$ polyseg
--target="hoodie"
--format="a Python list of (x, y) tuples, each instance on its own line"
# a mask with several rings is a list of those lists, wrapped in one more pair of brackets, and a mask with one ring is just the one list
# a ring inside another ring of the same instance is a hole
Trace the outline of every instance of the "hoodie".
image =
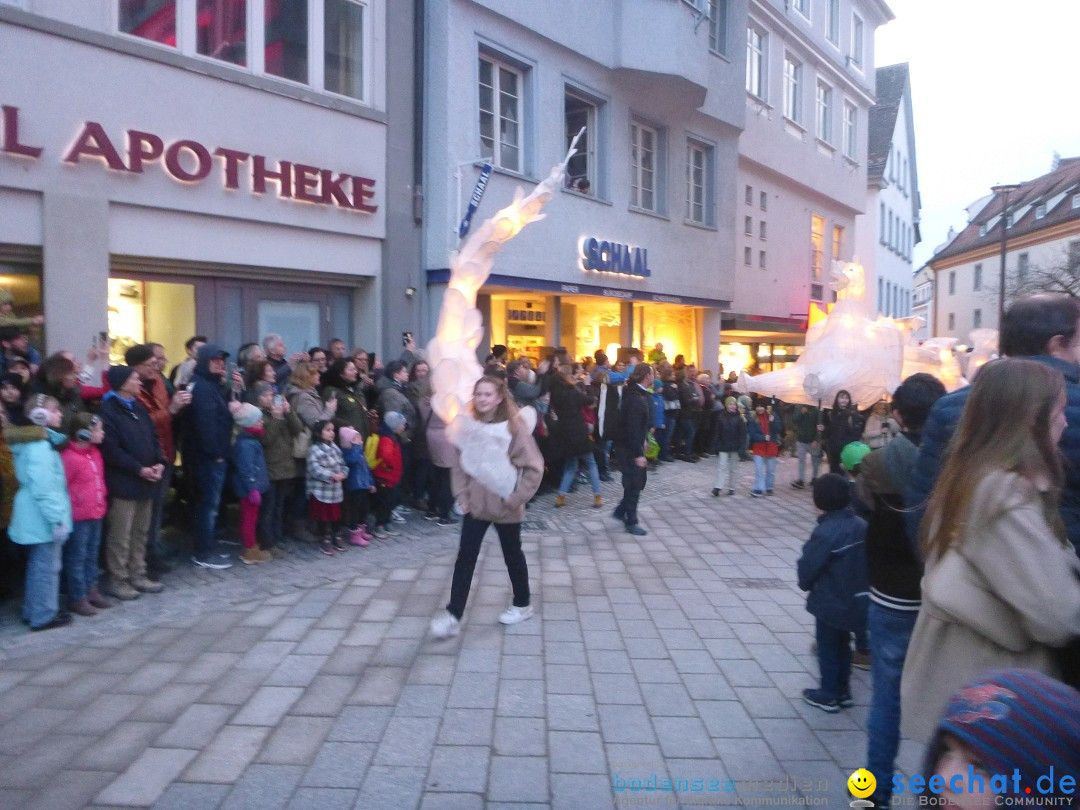
[(185, 415), (185, 451), (195, 462), (224, 460), (230, 457), (233, 422), (223, 390), (221, 377), (211, 374), (208, 361), (223, 350), (215, 344), (205, 344), (198, 349), (195, 370), (192, 377), (191, 386), (192, 401)]

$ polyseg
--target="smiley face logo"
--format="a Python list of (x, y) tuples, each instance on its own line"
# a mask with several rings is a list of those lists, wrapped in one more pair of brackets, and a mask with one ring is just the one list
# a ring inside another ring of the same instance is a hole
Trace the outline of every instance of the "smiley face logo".
[(851, 794), (858, 798), (865, 798), (871, 795), (874, 791), (876, 787), (876, 778), (870, 771), (864, 768), (863, 767), (851, 774), (848, 780), (848, 787)]

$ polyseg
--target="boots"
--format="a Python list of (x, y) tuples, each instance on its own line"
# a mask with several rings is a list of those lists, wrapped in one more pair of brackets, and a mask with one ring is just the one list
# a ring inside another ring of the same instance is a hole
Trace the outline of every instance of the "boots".
[(255, 546), (244, 550), (240, 556), (241, 561), (248, 565), (266, 562), (272, 559), (272, 554)]
[(369, 541), (373, 539), (374, 537), (373, 533), (369, 530), (366, 524), (360, 524), (359, 530), (363, 539)]
[(554, 505), (557, 507), (563, 507), (565, 504), (565, 495), (559, 493), (556, 497)]
[(362, 528), (358, 527), (349, 531), (349, 543), (355, 546), (361, 546), (361, 547), (370, 545), (370, 541), (365, 538)]
[(159, 593), (165, 588), (161, 583), (149, 579), (145, 576), (131, 578), (131, 586), (136, 590), (143, 593)]
[(115, 604), (103, 596), (96, 586), (91, 588), (86, 600), (92, 607), (99, 609), (107, 609), (113, 607)]
[(127, 582), (123, 580), (109, 579), (108, 592), (113, 596), (124, 601), (130, 601), (138, 598), (140, 595), (139, 591), (134, 588)]
[(598, 494), (599, 495), (594, 495), (594, 508), (602, 508), (603, 502), (602, 496)]
[(98, 612), (86, 597), (82, 599), (72, 601), (70, 605), (70, 611), (78, 615), (87, 617), (97, 615)]

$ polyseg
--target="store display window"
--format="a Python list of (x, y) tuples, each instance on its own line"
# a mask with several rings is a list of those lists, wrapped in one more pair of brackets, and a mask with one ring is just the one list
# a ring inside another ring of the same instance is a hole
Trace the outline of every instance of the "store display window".
[[(165, 281), (145, 281), (110, 277), (108, 284), (108, 321), (111, 364), (123, 364), (125, 351), (135, 345), (150, 342), (161, 343), (171, 363), (179, 362), (185, 357), (184, 342), (196, 333), (195, 285), (191, 283), (177, 283)], [(87, 334), (87, 342), (90, 346), (94, 336)]]

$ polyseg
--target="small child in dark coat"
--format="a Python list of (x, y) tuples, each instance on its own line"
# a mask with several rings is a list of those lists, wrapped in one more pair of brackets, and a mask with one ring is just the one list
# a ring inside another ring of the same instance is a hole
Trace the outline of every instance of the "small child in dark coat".
[(864, 626), (868, 599), (867, 566), (865, 549), (866, 521), (855, 515), (850, 505), (851, 497), (848, 483), (839, 475), (829, 474), (818, 479), (813, 486), (814, 505), (823, 512), (797, 563), (798, 583), (801, 589), (808, 592), (807, 611), (816, 617), (816, 638), (821, 680), (819, 689), (804, 689), (802, 695), (806, 703), (830, 713), (853, 705), (850, 689), (851, 655), (849, 640), (851, 631)]
[(238, 432), (232, 451), (233, 471), (232, 481), (234, 491), (240, 502), (241, 517), (240, 530), (243, 551), (240, 558), (244, 564), (255, 564), (268, 561), (273, 557), (270, 553), (258, 547), (256, 540), (256, 531), (263, 495), (271, 488), (261, 439), (264, 434), (263, 414), (256, 405), (242, 404), (235, 412), (233, 416)]

